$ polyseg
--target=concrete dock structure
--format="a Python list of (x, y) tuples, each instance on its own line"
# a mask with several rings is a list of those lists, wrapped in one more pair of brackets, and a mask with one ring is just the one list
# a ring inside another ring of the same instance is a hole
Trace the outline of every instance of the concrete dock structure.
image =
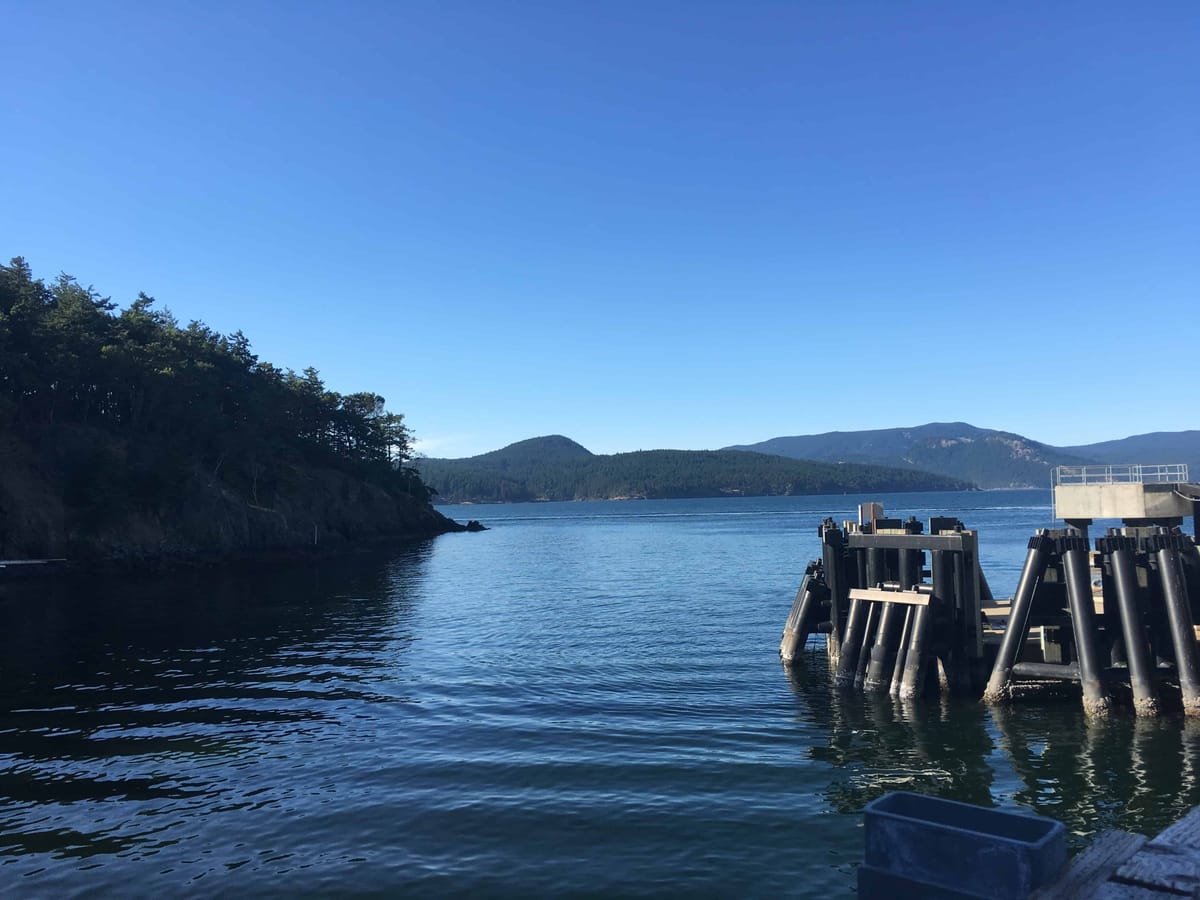
[[(1200, 485), (1190, 482), (1186, 465), (1059, 467), (1053, 475), (1054, 510), (1067, 528), (1041, 530), (1032, 537), (1016, 594), (1007, 606), (996, 602), (978, 562), (978, 535), (956, 519), (933, 517), (928, 524), (886, 518), (880, 503), (862, 504), (857, 522), (825, 519), (818, 529), (823, 555), (810, 563), (786, 624), (779, 652), (785, 664), (795, 662), (809, 635), (823, 633), (837, 685), (869, 691), (889, 691), (905, 699), (941, 688), (994, 703), (1008, 702), (1031, 688), (1058, 683), (1078, 683), (1086, 713), (1103, 717), (1115, 706), (1131, 706), (1137, 715), (1150, 716), (1169, 708), (1200, 717), (1200, 658), (1195, 627), (1200, 620), (1200, 550), (1181, 527), (1187, 516), (1200, 528)], [(1122, 523), (1091, 542), (1089, 529), (1101, 519), (1119, 519)]]

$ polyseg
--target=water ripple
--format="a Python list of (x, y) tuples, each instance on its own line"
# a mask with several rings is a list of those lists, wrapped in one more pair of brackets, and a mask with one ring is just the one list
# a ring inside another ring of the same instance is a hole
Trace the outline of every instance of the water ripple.
[[(1101, 826), (1148, 831), (1200, 798), (1200, 737), (1188, 723), (1118, 723), (1104, 730), (1087, 726), (1074, 706), (993, 717), (974, 703), (911, 705), (835, 692), (819, 649), (795, 670), (782, 670), (774, 654), (780, 626), (813, 545), (812, 529), (826, 514), (849, 515), (855, 498), (765, 498), (761, 500), (496, 507), (492, 532), (452, 536), (402, 552), (291, 568), (61, 584), (50, 590), (5, 586), (0, 594), (0, 875), (8, 894), (140, 893), (538, 895), (828, 895), (848, 892), (861, 851), (860, 812), (868, 800), (900, 786), (987, 804), (1039, 809), (1067, 820), (1078, 843)], [(963, 519), (986, 517), (996, 540), (983, 536), (984, 562), (1015, 578), (1026, 539), (1045, 509), (1027, 498), (961, 496)], [(921, 511), (956, 495), (907, 497)]]

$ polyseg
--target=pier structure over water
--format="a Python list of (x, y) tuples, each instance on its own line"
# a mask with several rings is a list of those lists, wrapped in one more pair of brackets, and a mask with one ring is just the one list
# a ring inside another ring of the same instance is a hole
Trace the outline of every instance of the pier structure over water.
[(1062, 466), (1052, 469), (1051, 486), (1055, 517), (1086, 534), (1094, 519), (1121, 519), (1126, 527), (1149, 526), (1179, 527), (1189, 515), (1193, 520), (1193, 533), (1200, 537), (1200, 484), (1190, 483), (1188, 465), (1108, 465)]
[[(992, 703), (1007, 699), (1024, 683), (1073, 680), (1081, 685), (1085, 711), (1098, 716), (1109, 710), (1111, 689), (1128, 690), (1135, 713), (1154, 716), (1159, 710), (1158, 682), (1169, 681), (1177, 685), (1184, 713), (1200, 716), (1200, 672), (1195, 627), (1200, 607), (1200, 561), (1194, 539), (1180, 531), (1184, 517), (1200, 518), (1200, 486), (1190, 483), (1186, 465), (1058, 467), (1051, 477), (1055, 515), (1069, 525), (1066, 529), (1041, 531), (1030, 540), (1028, 553), (984, 699)], [(1122, 523), (1095, 540), (1095, 555), (1090, 554), (1088, 532), (1095, 519), (1120, 519)], [(1022, 650), (1036, 628), (1044, 658), (1041, 663), (1018, 661)], [(1099, 591), (1093, 591), (1092, 571), (1098, 573)]]
[[(810, 563), (786, 623), (779, 653), (786, 664), (795, 661), (810, 634), (824, 634), (838, 686), (888, 691), (906, 699), (941, 688), (999, 704), (1056, 684), (1079, 684), (1085, 712), (1099, 717), (1115, 706), (1131, 706), (1137, 715), (1153, 715), (1177, 703), (1187, 715), (1200, 716), (1200, 657), (1195, 626), (1200, 619), (1200, 557), (1195, 540), (1180, 529), (1186, 516), (1200, 527), (1200, 486), (1188, 480), (1187, 466), (1089, 466), (1057, 468), (1053, 483), (1055, 513), (1068, 527), (1040, 530), (1031, 538), (1016, 593), (1009, 604), (996, 603), (978, 563), (978, 536), (955, 519), (931, 518), (927, 534), (920, 522), (885, 518), (880, 504), (863, 504), (857, 523), (825, 520), (819, 528), (823, 557)], [(1120, 519), (1121, 527), (1110, 527), (1091, 544), (1088, 531), (1097, 519)]]
[(810, 634), (825, 634), (830, 663), (836, 666), (836, 684), (871, 691), (888, 691), (903, 698), (913, 698), (940, 683), (956, 694), (977, 694), (985, 677), (982, 604), (992, 601), (991, 591), (978, 562), (977, 535), (955, 518), (931, 518), (928, 531), (914, 517), (904, 521), (884, 517), (881, 504), (863, 504), (858, 522), (825, 520), (819, 528), (823, 558), (810, 562), (785, 627), (779, 651), (785, 663), (795, 660)]

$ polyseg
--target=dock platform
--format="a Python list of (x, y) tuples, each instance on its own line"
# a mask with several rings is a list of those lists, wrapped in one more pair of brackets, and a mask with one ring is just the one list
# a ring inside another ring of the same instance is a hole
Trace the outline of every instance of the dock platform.
[(1031, 900), (1169, 900), (1173, 898), (1200, 896), (1200, 807), (1196, 807), (1153, 839), (1121, 831), (1109, 831), (1102, 834), (1073, 860), (1057, 880), (1031, 895)]

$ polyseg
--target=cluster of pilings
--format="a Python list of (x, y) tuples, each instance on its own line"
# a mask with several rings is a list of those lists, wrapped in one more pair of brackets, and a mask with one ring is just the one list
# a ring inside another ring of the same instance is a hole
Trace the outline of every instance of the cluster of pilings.
[(794, 661), (810, 635), (824, 633), (830, 662), (836, 666), (835, 683), (868, 691), (886, 691), (905, 699), (944, 687), (957, 694), (978, 694), (985, 672), (982, 603), (992, 597), (978, 563), (976, 535), (953, 518), (931, 518), (927, 534), (919, 521), (882, 518), (882, 507), (869, 503), (858, 524), (846, 522), (840, 528), (829, 518), (819, 527), (823, 558), (810, 562), (785, 626), (779, 653), (786, 664)]
[(927, 534), (919, 521), (883, 518), (879, 504), (865, 504), (858, 523), (825, 520), (819, 528), (823, 557), (810, 562), (786, 623), (779, 651), (784, 663), (794, 663), (811, 635), (824, 635), (837, 686), (892, 693), (905, 700), (940, 688), (997, 703), (1025, 693), (1025, 688), (1058, 683), (1079, 683), (1085, 712), (1102, 716), (1115, 704), (1128, 702), (1138, 715), (1155, 715), (1178, 698), (1185, 714), (1200, 717), (1200, 658), (1195, 627), (1200, 614), (1200, 553), (1194, 540), (1175, 525), (1136, 524), (1108, 530), (1091, 551), (1086, 524), (1038, 532), (1032, 539), (1003, 633), (988, 632), (984, 607), (996, 604), (978, 562), (977, 536), (955, 518), (932, 518)]
[[(1155, 715), (1161, 708), (1166, 683), (1177, 685), (1184, 713), (1200, 716), (1200, 676), (1195, 629), (1196, 607), (1200, 602), (1200, 555), (1192, 538), (1173, 527), (1128, 527), (1110, 530), (1095, 542), (1096, 556), (1093, 560), (1085, 532), (1074, 528), (1042, 531), (1033, 536), (984, 698), (989, 703), (1007, 699), (1023, 684), (1059, 681), (1080, 683), (1085, 712), (1098, 716), (1108, 712), (1116, 693), (1128, 694), (1137, 715)], [(1039, 628), (1042, 661), (1027, 660), (1031, 631)], [(1090, 572), (1094, 564), (1101, 574), (1099, 596), (1094, 592)]]

